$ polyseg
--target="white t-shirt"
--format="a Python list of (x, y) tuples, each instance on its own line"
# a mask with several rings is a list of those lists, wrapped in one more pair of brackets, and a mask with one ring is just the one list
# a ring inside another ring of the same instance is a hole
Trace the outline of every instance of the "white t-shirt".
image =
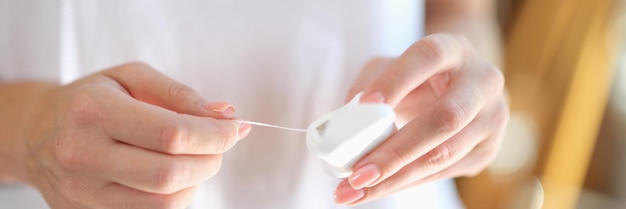
[[(0, 81), (14, 81), (30, 79), (70, 82), (87, 74), (130, 61), (143, 61), (172, 77), (196, 89), (210, 100), (230, 102), (238, 108), (237, 116), (246, 119), (296, 127), (305, 127), (317, 117), (342, 105), (348, 89), (364, 63), (375, 55), (397, 56), (421, 36), (423, 24), (423, 2), (414, 0), (209, 0), (170, 1), (166, 0), (114, 0), (102, 1), (58, 0), (0, 0)], [(221, 170), (217, 175), (201, 185), (191, 208), (341, 208), (334, 204), (333, 192), (339, 180), (331, 178), (323, 172), (318, 160), (307, 152), (303, 134), (258, 127), (254, 127), (249, 136), (225, 154)], [(356, 208), (461, 208), (452, 181), (442, 181), (406, 190), (390, 197), (359, 206)], [(19, 185), (0, 184), (0, 208), (46, 208), (44, 201), (34, 189)]]

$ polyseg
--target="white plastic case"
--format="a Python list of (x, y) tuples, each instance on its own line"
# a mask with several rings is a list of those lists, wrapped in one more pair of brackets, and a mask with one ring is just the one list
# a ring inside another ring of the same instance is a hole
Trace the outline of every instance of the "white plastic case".
[(359, 103), (362, 93), (359, 93), (347, 104), (340, 108), (321, 117), (309, 125), (306, 138), (308, 149), (322, 161), (322, 165), (327, 173), (334, 177), (341, 178), (345, 178), (351, 175), (354, 163), (360, 159), (367, 153), (377, 146), (392, 134), (396, 129), (394, 122), (397, 116), (392, 108), (386, 104), (378, 103)]

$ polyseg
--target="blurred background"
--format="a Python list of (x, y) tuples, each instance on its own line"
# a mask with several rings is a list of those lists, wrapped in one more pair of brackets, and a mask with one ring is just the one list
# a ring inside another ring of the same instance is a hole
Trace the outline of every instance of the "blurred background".
[(500, 21), (505, 39), (505, 58), (504, 69), (510, 98), (511, 114), (510, 122), (501, 151), (496, 160), (487, 170), (475, 177), (456, 179), (459, 191), (468, 209), (525, 208), (567, 209), (626, 208), (626, 55), (624, 38), (626, 34), (626, 0), (500, 0), (498, 5)]

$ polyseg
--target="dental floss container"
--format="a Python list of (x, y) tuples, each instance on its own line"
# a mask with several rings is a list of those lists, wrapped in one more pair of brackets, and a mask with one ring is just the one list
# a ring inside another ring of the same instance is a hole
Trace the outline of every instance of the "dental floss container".
[(342, 107), (323, 116), (309, 125), (307, 132), (306, 141), (309, 151), (321, 160), (324, 170), (330, 175), (337, 178), (345, 178), (351, 175), (353, 164), (391, 135), (396, 129), (394, 122), (396, 118), (396, 114), (391, 106), (381, 103), (359, 103), (362, 92), (354, 97), (351, 101)]

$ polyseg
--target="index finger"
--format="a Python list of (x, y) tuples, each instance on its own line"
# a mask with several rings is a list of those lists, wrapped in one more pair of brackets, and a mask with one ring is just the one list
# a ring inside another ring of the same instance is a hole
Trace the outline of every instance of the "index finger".
[(239, 123), (232, 120), (223, 120), (206, 117), (199, 117), (185, 114), (181, 114), (153, 105), (138, 101), (127, 95), (112, 90), (101, 93), (100, 98), (106, 98), (106, 102), (100, 99), (98, 105), (103, 111), (104, 116), (102, 120), (104, 130), (108, 135), (116, 140), (129, 144), (151, 150), (169, 154), (218, 154), (226, 151), (235, 144), (239, 137)]
[(188, 114), (218, 118), (230, 118), (235, 109), (232, 105), (223, 102), (217, 103), (208, 103), (206, 99), (193, 89), (166, 76), (145, 63), (137, 62), (133, 62), (111, 68), (103, 71), (102, 75), (111, 78), (118, 84), (121, 89), (137, 100), (165, 108), (174, 112)]
[(384, 102), (393, 106), (397, 105), (404, 97), (431, 77), (441, 71), (458, 69), (462, 65), (464, 48), (463, 43), (463, 38), (452, 35), (437, 34), (424, 37), (411, 46), (391, 64), (388, 70), (384, 72), (365, 89), (364, 94), (361, 101), (377, 101), (384, 100)]
[[(395, 174), (401, 169), (418, 158), (430, 153), (427, 157), (436, 166), (444, 166), (463, 156), (474, 145), (469, 141), (450, 140), (450, 138), (466, 128), (467, 126), (486, 105), (492, 103), (502, 92), (504, 85), (504, 80), (500, 71), (492, 66), (478, 60), (474, 54), (468, 54), (463, 59), (462, 64), (458, 70), (454, 69), (456, 75), (452, 77), (448, 88), (432, 105), (425, 109), (421, 115), (410, 122), (354, 165), (355, 173), (350, 177), (350, 181), (356, 188), (373, 186)], [(361, 181), (357, 180), (362, 172), (369, 172), (371, 176), (376, 176), (375, 180)]]

